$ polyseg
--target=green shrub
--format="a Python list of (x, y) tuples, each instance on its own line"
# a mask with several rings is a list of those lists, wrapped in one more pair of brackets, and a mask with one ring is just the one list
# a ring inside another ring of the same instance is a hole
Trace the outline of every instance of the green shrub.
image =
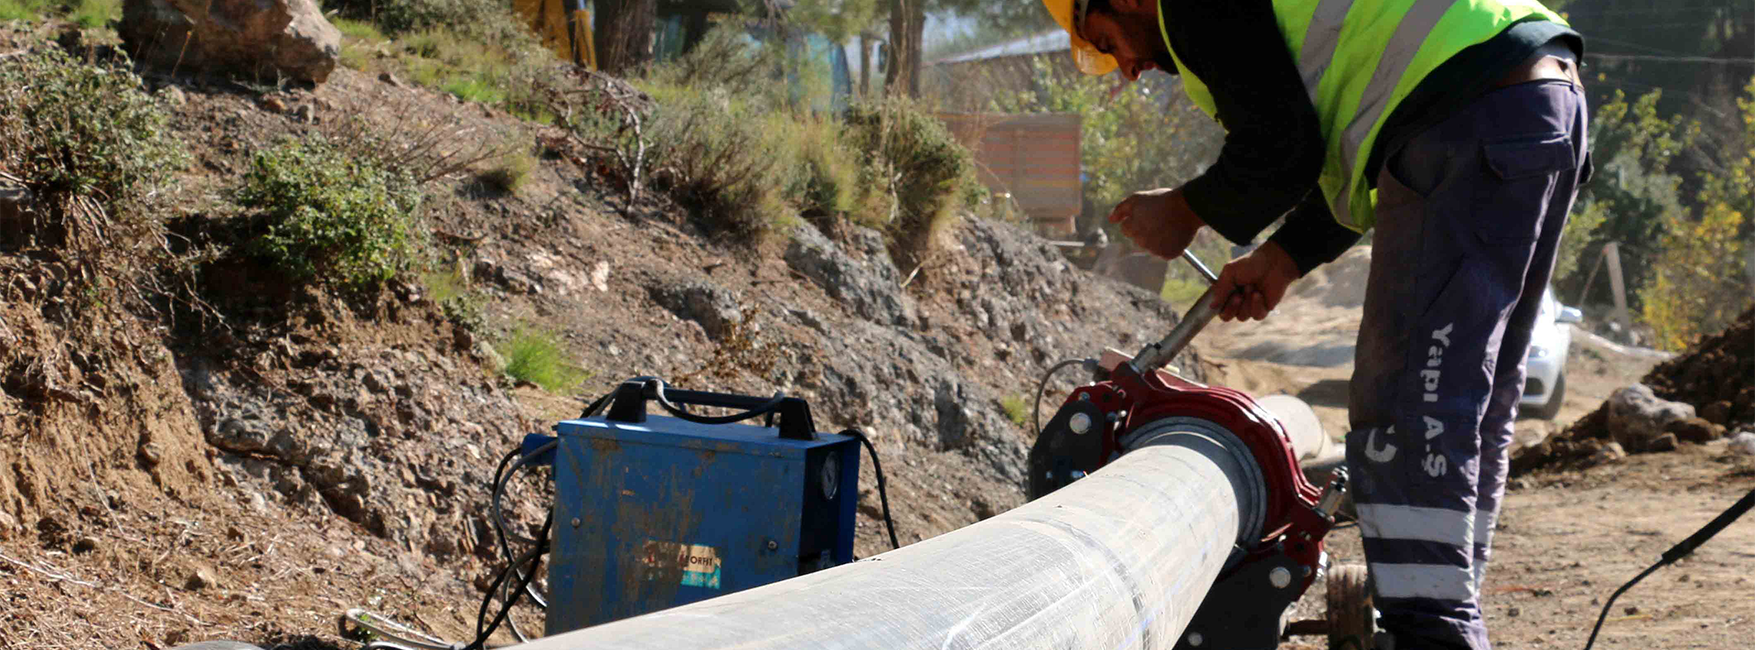
[(441, 89), (466, 101), (489, 104), (499, 104), (505, 100), (506, 94), (502, 89), (487, 79), (472, 76), (452, 77), (441, 85)]
[(840, 122), (801, 115), (800, 121), (791, 128), (781, 130), (791, 136), (787, 146), (793, 150), (796, 167), (793, 180), (787, 188), (788, 195), (804, 215), (813, 217), (845, 215), (859, 211), (859, 202), (868, 196), (861, 192), (861, 170), (858, 156), (844, 141), (844, 130)]
[(497, 160), (490, 168), (478, 175), (479, 181), (503, 193), (516, 194), (528, 180), (537, 165), (536, 159), (526, 148), (512, 147), (510, 151)]
[(688, 88), (660, 88), (651, 93), (657, 104), (644, 137), (654, 148), (649, 168), (663, 168), (670, 171), (667, 187), (680, 201), (696, 210), (710, 229), (748, 238), (760, 237), (795, 219), (795, 212), (785, 196), (797, 163), (793, 151), (784, 146), (787, 130), (795, 125), (786, 115), (766, 114), (758, 108), (727, 94)]
[(381, 30), (371, 22), (341, 18), (337, 18), (331, 22), (343, 36), (361, 41), (372, 42), (382, 42), (388, 40)]
[(122, 5), (121, 0), (78, 0), (69, 16), (69, 20), (85, 28), (93, 28), (102, 27), (120, 19), (122, 15)]
[(384, 168), (370, 157), (341, 149), (316, 135), (257, 153), (236, 197), (241, 205), (258, 210), (266, 222), (263, 233), (249, 244), (251, 251), (270, 260), (294, 278), (330, 281), (353, 287), (372, 286), (408, 268), (417, 257), (421, 232), (413, 222), (422, 198), (415, 180), (398, 171)]
[(45, 0), (0, 0), (0, 22), (4, 22), (20, 20), (29, 21), (40, 20), (53, 4)]
[(515, 379), (534, 384), (550, 392), (563, 392), (573, 388), (590, 378), (591, 374), (570, 361), (562, 345), (552, 333), (524, 326), (516, 329), (506, 341), (499, 346), (499, 351), (506, 361), (505, 374)]
[(120, 241), (146, 241), (162, 227), (152, 213), (153, 203), (162, 201), (171, 173), (185, 164), (186, 155), (179, 143), (165, 131), (168, 114), (125, 66), (101, 67), (80, 64), (55, 47), (31, 54), (0, 60), (0, 169), (20, 178), (36, 197), (44, 213), (31, 227), (31, 236), (44, 245), (109, 248), (109, 254), (128, 255), (117, 247)]
[(957, 206), (972, 208), (979, 195), (971, 154), (955, 140), (941, 121), (923, 106), (904, 98), (855, 107), (847, 113), (847, 125), (854, 148), (872, 156), (867, 163), (878, 170), (877, 182), (891, 181), (895, 217), (884, 219), (892, 244), (892, 254), (899, 266), (912, 266), (921, 263), (939, 233), (953, 223)]

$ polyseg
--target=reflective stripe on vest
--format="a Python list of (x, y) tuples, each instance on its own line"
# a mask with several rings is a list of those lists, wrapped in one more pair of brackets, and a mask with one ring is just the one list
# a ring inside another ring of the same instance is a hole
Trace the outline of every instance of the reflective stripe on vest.
[[(1366, 163), (1379, 131), (1396, 106), (1435, 68), (1463, 49), (1488, 40), (1519, 20), (1534, 17), (1564, 23), (1563, 19), (1533, 0), (1272, 0), (1277, 23), (1296, 62), (1301, 79), (1316, 111), (1326, 148), (1324, 165), (1318, 183), (1337, 222), (1361, 233), (1374, 224), (1375, 195), (1364, 178)], [(1170, 45), (1162, 4), (1158, 16), (1160, 29), (1190, 99), (1206, 113), (1218, 118), (1215, 102), (1205, 83), (1186, 68)]]

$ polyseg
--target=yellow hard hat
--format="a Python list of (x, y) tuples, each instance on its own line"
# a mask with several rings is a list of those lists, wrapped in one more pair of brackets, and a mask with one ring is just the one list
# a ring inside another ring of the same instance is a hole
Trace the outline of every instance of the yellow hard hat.
[(1088, 0), (1041, 0), (1058, 24), (1069, 34), (1072, 56), (1077, 68), (1086, 74), (1095, 75), (1104, 75), (1116, 69), (1117, 63), (1113, 56), (1102, 53), (1078, 35), (1077, 25), (1083, 20)]

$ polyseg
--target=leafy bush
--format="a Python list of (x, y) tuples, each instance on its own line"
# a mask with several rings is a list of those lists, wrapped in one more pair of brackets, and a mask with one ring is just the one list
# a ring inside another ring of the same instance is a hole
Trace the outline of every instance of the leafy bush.
[(803, 215), (813, 217), (840, 216), (859, 212), (861, 201), (868, 199), (870, 193), (862, 191), (862, 173), (858, 154), (845, 144), (843, 126), (837, 121), (804, 116), (790, 128), (782, 128), (781, 132), (789, 136), (786, 147), (794, 153), (795, 173), (785, 191)]
[(5, 22), (19, 20), (29, 21), (38, 20), (50, 9), (52, 3), (45, 0), (0, 0), (0, 22)]
[(512, 147), (489, 168), (478, 176), (479, 181), (501, 192), (515, 194), (526, 183), (537, 164), (535, 157), (525, 148)]
[(1750, 219), (1755, 215), (1755, 78), (1745, 88), (1746, 97), (1736, 98), (1742, 130), (1729, 138), (1737, 145), (1726, 148), (1739, 153), (1720, 171), (1704, 174), (1699, 200), (1703, 210), (1698, 221), (1672, 221), (1655, 257), (1652, 283), (1641, 292), (1643, 320), (1654, 329), (1660, 346), (1674, 350), (1683, 349), (1700, 336), (1724, 330), (1755, 298), (1755, 249), (1749, 238)]
[(381, 42), (389, 40), (376, 25), (370, 22), (343, 18), (337, 18), (331, 22), (343, 36), (366, 42)]
[(124, 66), (110, 68), (91, 66), (74, 61), (57, 48), (0, 61), (0, 169), (18, 177), (35, 196), (42, 213), (30, 228), (30, 235), (39, 244), (94, 250), (107, 247), (109, 255), (132, 256), (120, 246), (125, 242), (147, 244), (162, 227), (150, 212), (172, 172), (185, 164), (186, 155), (178, 142), (164, 131), (169, 115), (154, 99), (143, 91), (140, 80)]
[(784, 146), (786, 130), (794, 123), (785, 115), (766, 114), (757, 107), (728, 94), (687, 88), (658, 88), (652, 92), (656, 105), (644, 138), (656, 148), (651, 152), (656, 163), (670, 173), (665, 185), (675, 197), (696, 210), (709, 228), (747, 238), (760, 237), (792, 219), (794, 211), (785, 194), (796, 163), (795, 153)]
[(953, 223), (956, 206), (973, 207), (979, 195), (970, 153), (953, 138), (944, 124), (921, 105), (904, 99), (855, 107), (847, 113), (847, 123), (852, 147), (871, 156), (867, 163), (880, 172), (879, 180), (888, 180), (888, 189), (895, 201), (894, 217), (883, 221), (892, 242), (892, 255), (899, 265), (911, 266), (921, 263), (940, 232)]
[[(1568, 226), (1567, 236), (1580, 235), (1571, 241), (1562, 240), (1555, 277), (1559, 289), (1568, 294), (1581, 290), (1596, 253), (1607, 242), (1618, 242), (1632, 310), (1642, 311), (1645, 288), (1652, 280), (1658, 242), (1663, 241), (1670, 224), (1684, 222), (1689, 211), (1683, 204), (1680, 175), (1673, 172), (1670, 165), (1678, 153), (1693, 146), (1701, 134), (1701, 127), (1678, 116), (1665, 117), (1657, 113), (1661, 92), (1656, 90), (1631, 102), (1618, 90), (1613, 100), (1595, 108), (1590, 124), (1590, 147), (1596, 166), (1596, 178), (1580, 190), (1574, 224)], [(1560, 273), (1562, 266), (1570, 266), (1571, 274)]]
[(435, 28), (448, 27), (467, 31), (470, 36), (480, 40), (499, 41), (532, 37), (508, 2), (500, 0), (343, 0), (333, 3), (344, 17), (370, 21), (386, 34), (397, 35)]
[(122, 15), (122, 5), (121, 0), (78, 0), (68, 17), (73, 22), (85, 28), (94, 28), (106, 26), (112, 22), (120, 20)]
[(591, 374), (570, 361), (562, 345), (553, 334), (526, 326), (516, 329), (506, 341), (498, 347), (506, 362), (504, 373), (512, 378), (534, 384), (550, 392), (563, 392), (571, 389), (590, 378)]
[(759, 95), (780, 84), (773, 83), (778, 75), (782, 54), (779, 48), (752, 42), (739, 27), (723, 26), (711, 30), (686, 54), (651, 70), (649, 80), (654, 86), (663, 87), (722, 88), (741, 89), (746, 96)]
[(413, 221), (422, 198), (415, 180), (401, 172), (383, 167), (369, 156), (354, 155), (314, 135), (257, 153), (236, 198), (241, 205), (259, 210), (265, 221), (264, 232), (249, 244), (250, 251), (271, 261), (294, 278), (332, 281), (355, 288), (374, 285), (409, 267), (416, 258), (421, 235)]

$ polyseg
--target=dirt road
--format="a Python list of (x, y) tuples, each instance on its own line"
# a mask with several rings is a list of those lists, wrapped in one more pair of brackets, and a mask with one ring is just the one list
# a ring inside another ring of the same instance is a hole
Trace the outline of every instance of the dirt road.
[[(1581, 472), (1546, 473), (1514, 479), (1500, 522), (1482, 604), (1498, 648), (1582, 648), (1603, 603), (1610, 593), (1755, 486), (1755, 458), (1730, 454), (1724, 441), (1665, 454), (1639, 455)], [(1330, 435), (1339, 438), (1346, 429), (1347, 386), (1363, 288), (1355, 276), (1364, 266), (1352, 254), (1299, 290), (1264, 323), (1216, 323), (1202, 336), (1213, 382), (1263, 395), (1287, 392), (1312, 404)], [(1755, 612), (1755, 518), (1733, 526), (1688, 559), (1655, 573), (1615, 603), (1597, 648), (1751, 648)], [(1598, 407), (1614, 390), (1639, 380), (1657, 361), (1577, 334), (1567, 368), (1569, 389), (1563, 409), (1553, 421), (1520, 419), (1518, 445), (1531, 444)], [(1330, 553), (1336, 563), (1364, 562), (1357, 529), (1346, 529), (1330, 535)], [(1299, 608), (1301, 618), (1319, 614), (1325, 586), (1317, 584)], [(1319, 650), (1327, 645), (1316, 638), (1285, 643), (1283, 649)]]

